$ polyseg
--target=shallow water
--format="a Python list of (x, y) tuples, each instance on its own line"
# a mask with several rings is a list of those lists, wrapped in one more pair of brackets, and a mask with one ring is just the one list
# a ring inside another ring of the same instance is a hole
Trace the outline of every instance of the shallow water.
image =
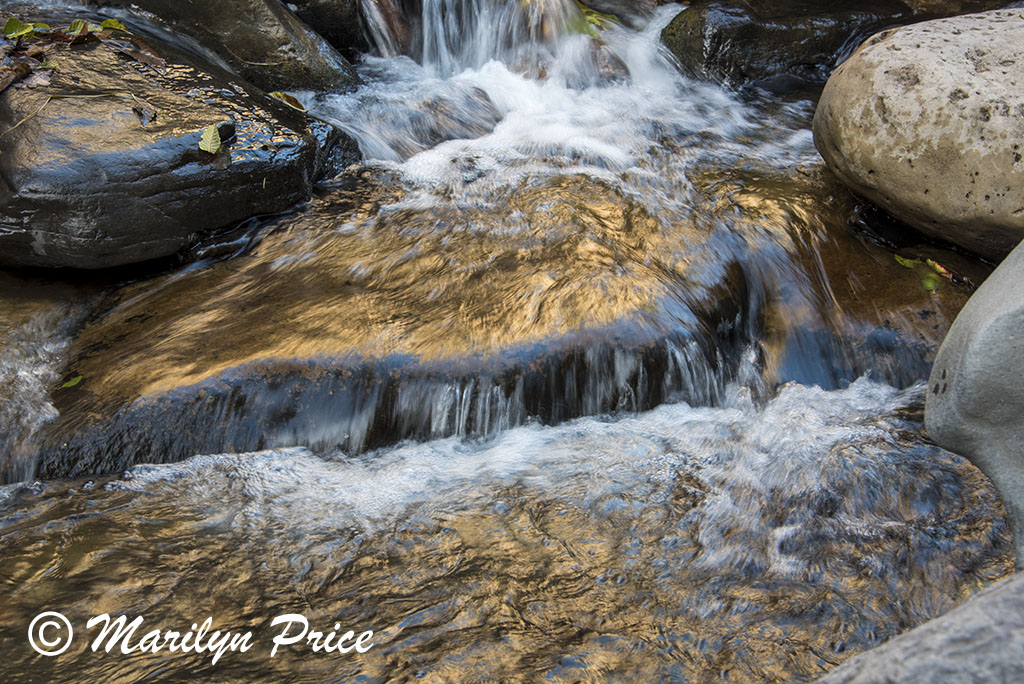
[(135, 463), (175, 461), (195, 454), (296, 446), (357, 452), (409, 439), (489, 435), (533, 419), (549, 424), (604, 412), (646, 410), (667, 401), (716, 404), (726, 383), (740, 378), (760, 394), (787, 379), (837, 388), (867, 372), (901, 387), (922, 377), (935, 343), (967, 295), (949, 283), (933, 294), (921, 288), (921, 273), (900, 267), (888, 252), (858, 240), (848, 228), (856, 206), (822, 171), (809, 134), (811, 102), (744, 102), (724, 90), (681, 77), (655, 39), (665, 12), (643, 33), (609, 28), (601, 43), (574, 33), (518, 44), (515, 30), (502, 39), (472, 33), (473, 50), (453, 51), (445, 70), (435, 61), (368, 57), (359, 69), (367, 85), (353, 94), (300, 94), (315, 111), (355, 135), (368, 161), (324, 185), (314, 202), (291, 215), (257, 223), (237, 240), (201, 253), (238, 253), (234, 259), (204, 258), (187, 269), (113, 289), (73, 339), (66, 368), (83, 382), (52, 397), (60, 416), (25, 451), (41, 477), (117, 471)]
[[(739, 390), (719, 409), (677, 404), (618, 421), (583, 419), (558, 427), (524, 426), (482, 443), (448, 440), (403, 446), (362, 456), (319, 457), (303, 450), (197, 457), (176, 465), (134, 467), (121, 478), (5, 487), (0, 493), (0, 572), (5, 579), (3, 640), (17, 646), (21, 626), (42, 606), (66, 613), (75, 625), (107, 610), (145, 616), (147, 625), (172, 627), (213, 616), (218, 629), (256, 629), (257, 647), (245, 654), (227, 654), (215, 668), (201, 655), (100, 656), (78, 641), (44, 677), (31, 675), (34, 658), (24, 648), (6, 647), (9, 681), (53, 681), (51, 673), (77, 681), (183, 681), (215, 673), (218, 681), (784, 681), (807, 681), (846, 658), (953, 606), (971, 590), (1010, 571), (1007, 530), (990, 484), (967, 462), (922, 441), (916, 408), (923, 399), (921, 385), (903, 392), (863, 380), (836, 392), (790, 384), (760, 410)], [(272, 615), (303, 612), (315, 624), (339, 623), (375, 632), (376, 648), (357, 658), (289, 651), (269, 660)]]
[[(967, 462), (926, 442), (921, 423), (922, 381), (936, 346), (971, 290), (944, 280), (934, 292), (921, 285), (928, 266), (905, 267), (863, 233), (856, 203), (823, 172), (808, 131), (814, 103), (743, 97), (680, 76), (655, 39), (673, 9), (662, 9), (643, 32), (611, 27), (592, 39), (574, 2), (425, 2), (411, 42), (391, 34), (358, 68), (367, 85), (351, 94), (296, 93), (316, 113), (355, 136), (367, 160), (324, 184), (310, 205), (253, 224), (197, 251), (196, 263), (150, 279), (48, 292), (14, 276), (0, 288), (0, 371), (0, 413), (6, 486), (0, 489), (0, 624), (5, 681), (484, 681), (809, 681), (848, 657), (940, 613), (1013, 568), (1004, 514), (989, 482)], [(104, 656), (86, 650), (84, 638), (42, 668), (25, 646), (24, 626), (43, 608), (64, 612), (78, 626), (102, 611), (145, 616), (147, 626), (182, 629), (210, 615), (218, 629), (256, 630), (257, 648), (222, 658), (176, 654)], [(303, 612), (316, 624), (374, 630), (376, 647), (356, 658), (288, 650), (268, 658), (271, 616)], [(951, 265), (957, 256), (929, 246), (914, 253)]]

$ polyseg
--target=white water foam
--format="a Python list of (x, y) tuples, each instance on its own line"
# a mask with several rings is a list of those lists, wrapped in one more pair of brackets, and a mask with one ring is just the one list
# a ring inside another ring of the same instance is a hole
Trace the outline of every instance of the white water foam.
[[(683, 76), (658, 38), (661, 30), (680, 8), (663, 6), (645, 30), (638, 32), (611, 25), (594, 37), (586, 33), (547, 30), (519, 43), (490, 26), (506, 13), (535, 13), (535, 3), (500, 3), (476, 0), (478, 17), (479, 31), (464, 34), (459, 44), (437, 38), (438, 46), (425, 51), (418, 63), (407, 57), (367, 57), (360, 68), (367, 85), (352, 94), (297, 93), (316, 114), (345, 130), (357, 140), (366, 160), (398, 169), (412, 185), (443, 195), (457, 192), (466, 198), (483, 198), (530, 175), (582, 173), (624, 185), (654, 210), (672, 207), (672, 198), (690, 194), (684, 171), (696, 157), (721, 156), (725, 165), (755, 158), (770, 159), (773, 164), (817, 164), (809, 132), (779, 119), (768, 123), (732, 95), (713, 85), (694, 82)], [(578, 15), (576, 4), (551, 0), (544, 16)], [(535, 16), (505, 21), (501, 26), (535, 25), (539, 20)], [(545, 26), (563, 26), (567, 20), (546, 20)], [(670, 156), (664, 153), (665, 144), (677, 145)], [(425, 25), (425, 35), (444, 30)]]
[(31, 439), (40, 428), (57, 417), (58, 413), (51, 400), (51, 391), (59, 379), (59, 372), (70, 343), (70, 330), (81, 313), (67, 306), (57, 306), (50, 310), (38, 313), (23, 323), (5, 331), (0, 336), (0, 421), (4, 434), (0, 436), (0, 470), (5, 470), (9, 480), (23, 480), (33, 477), (35, 470)]
[[(178, 464), (136, 466), (106, 489), (137, 492), (146, 497), (210, 511), (210, 518), (223, 519), (226, 509), (235, 529), (269, 526), (296, 535), (346, 527), (374, 531), (418, 512), (434, 516), (473, 507), (499, 505), (501, 488), (519, 486), (574, 507), (592, 508), (607, 498), (620, 501), (626, 493), (653, 506), (671, 495), (671, 484), (681, 472), (694, 473), (711, 488), (701, 511), (709, 563), (748, 563), (752, 554), (769, 566), (779, 547), (761, 518), (768, 501), (813, 496), (840, 480), (857, 479), (868, 495), (842, 500), (840, 513), (852, 525), (862, 525), (899, 509), (900, 488), (890, 485), (901, 478), (899, 461), (883, 457), (895, 445), (900, 423), (891, 414), (921, 397), (922, 385), (903, 392), (862, 378), (844, 390), (830, 391), (795, 384), (784, 387), (765, 407), (756, 408), (744, 390), (735, 389), (725, 408), (694, 408), (684, 404), (666, 405), (646, 413), (614, 421), (584, 418), (554, 428), (536, 425), (512, 429), (487, 442), (466, 442), (453, 438), (386, 449), (353, 459), (324, 460), (301, 448), (252, 453), (198, 456)], [(737, 547), (736, 539), (760, 538), (762, 548)]]

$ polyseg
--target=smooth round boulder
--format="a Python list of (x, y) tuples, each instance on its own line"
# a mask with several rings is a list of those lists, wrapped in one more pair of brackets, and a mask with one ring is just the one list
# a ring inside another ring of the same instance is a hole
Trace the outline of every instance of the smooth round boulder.
[(931, 237), (950, 242), (983, 257), (1001, 260), (1024, 236), (1024, 9), (993, 11), (928, 22), (878, 34), (859, 48), (830, 78), (820, 98), (813, 125), (816, 146), (829, 167), (851, 190)]
[(1001, 493), (1015, 537), (1018, 569), (1024, 569), (1024, 244), (1016, 248), (974, 294), (957, 318), (940, 348), (931, 373), (926, 404), (926, 427), (931, 437), (942, 446), (966, 456), (990, 477)]

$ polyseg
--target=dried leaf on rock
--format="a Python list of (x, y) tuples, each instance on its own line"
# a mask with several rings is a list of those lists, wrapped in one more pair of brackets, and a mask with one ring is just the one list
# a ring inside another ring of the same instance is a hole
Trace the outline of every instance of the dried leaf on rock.
[(217, 125), (211, 125), (204, 130), (199, 143), (199, 149), (210, 154), (215, 154), (221, 149), (222, 143), (219, 131)]
[(306, 112), (306, 109), (297, 98), (287, 93), (280, 91), (274, 91), (269, 93), (270, 97), (274, 98), (282, 102), (288, 106), (302, 112)]

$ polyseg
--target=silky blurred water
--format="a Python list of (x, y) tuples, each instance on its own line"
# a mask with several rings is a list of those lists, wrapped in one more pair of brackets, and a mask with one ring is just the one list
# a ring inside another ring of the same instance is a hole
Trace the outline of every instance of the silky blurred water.
[[(394, 28), (395, 5), (366, 2), (379, 53), (358, 65), (365, 85), (351, 94), (295, 93), (315, 112), (355, 137), (366, 160), (324, 183), (310, 204), (201, 247), (186, 268), (113, 284), (47, 289), (19, 276), (0, 282), (0, 469), (9, 484), (0, 488), (0, 634), (3, 681), (572, 682), (809, 682), (846, 658), (944, 611), (1013, 568), (1005, 516), (990, 483), (969, 463), (928, 443), (921, 424), (922, 386), (934, 348), (971, 291), (951, 281), (923, 289), (921, 273), (857, 232), (857, 204), (823, 172), (808, 131), (814, 103), (738, 95), (682, 77), (656, 39), (675, 8), (662, 8), (640, 32), (594, 22), (573, 1), (423, 0), (406, 36)], [(89, 652), (82, 637), (63, 656), (42, 661), (27, 648), (25, 627), (43, 609), (61, 611), (78, 627), (100, 612), (145, 616), (147, 628), (184, 629), (210, 615), (218, 629), (255, 630), (257, 647), (221, 659), (179, 654), (112, 656)], [(317, 624), (375, 631), (372, 651), (346, 657), (288, 649), (271, 660), (269, 618), (294, 611)]]
[[(739, 389), (718, 409), (674, 405), (622, 420), (581, 419), (559, 427), (523, 426), (481, 443), (447, 440), (402, 446), (358, 457), (314, 455), (303, 449), (194, 458), (175, 465), (135, 467), (120, 478), (9, 486), (0, 491), (0, 565), (6, 681), (185, 681), (201, 676), (223, 681), (808, 681), (848, 657), (950, 608), (972, 590), (1011, 571), (1007, 530), (990, 484), (968, 463), (920, 439), (921, 385), (905, 391), (863, 380), (836, 392), (790, 384), (760, 409)], [(215, 668), (202, 656), (176, 654), (111, 656), (89, 652), (82, 637), (61, 657), (42, 664), (24, 645), (24, 625), (42, 608), (63, 611), (76, 626), (105, 611), (145, 616), (147, 626), (168, 629), (213, 616), (217, 629), (255, 630), (256, 648), (245, 654), (227, 654)], [(315, 624), (374, 630), (376, 647), (357, 657), (307, 653), (294, 648), (270, 660), (271, 616), (303, 613)]]

